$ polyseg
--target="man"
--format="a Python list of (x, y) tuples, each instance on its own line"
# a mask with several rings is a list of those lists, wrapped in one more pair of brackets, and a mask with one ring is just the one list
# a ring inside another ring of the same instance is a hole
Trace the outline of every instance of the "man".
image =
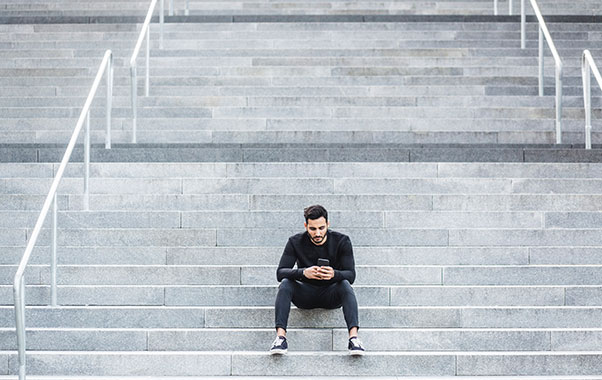
[[(355, 295), (351, 285), (355, 279), (355, 270), (352, 246), (349, 237), (341, 233), (329, 231), (328, 212), (319, 204), (305, 208), (304, 212), (306, 232), (291, 236), (288, 240), (277, 270), (277, 280), (281, 281), (275, 303), (275, 323), (277, 336), (270, 350), (270, 354), (286, 354), (288, 347), (286, 336), (287, 324), (292, 301), (299, 309), (325, 308), (330, 309), (342, 307), (349, 334), (348, 350), (351, 355), (363, 355), (364, 349), (358, 337), (358, 307)], [(320, 259), (322, 265), (318, 265), (318, 259)]]

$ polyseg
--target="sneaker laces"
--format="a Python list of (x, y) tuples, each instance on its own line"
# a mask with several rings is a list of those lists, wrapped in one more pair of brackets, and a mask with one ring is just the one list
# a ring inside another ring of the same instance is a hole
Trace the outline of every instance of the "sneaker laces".
[(273, 346), (278, 346), (282, 345), (282, 343), (286, 340), (284, 339), (286, 338), (280, 336), (276, 337), (276, 338), (273, 343)]
[(353, 337), (349, 339), (349, 340), (354, 347), (363, 348), (362, 343), (358, 337)]

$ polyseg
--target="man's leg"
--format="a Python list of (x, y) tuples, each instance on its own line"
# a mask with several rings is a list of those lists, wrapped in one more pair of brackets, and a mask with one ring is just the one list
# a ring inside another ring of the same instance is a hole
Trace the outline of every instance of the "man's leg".
[(324, 298), (328, 303), (327, 308), (337, 308), (342, 306), (345, 319), (349, 334), (350, 337), (356, 336), (359, 328), (359, 316), (357, 300), (353, 289), (346, 279), (328, 287), (327, 292)]
[(330, 297), (324, 297), (327, 299), (334, 305), (342, 306), (349, 334), (348, 350), (351, 355), (356, 356), (364, 354), (365, 350), (361, 342), (358, 338), (359, 321), (358, 312), (358, 306), (355, 294), (350, 284), (346, 279), (331, 286), (328, 292)]
[(313, 305), (317, 297), (316, 288), (308, 284), (288, 279), (284, 279), (281, 283), (276, 297), (275, 308), (275, 324), (277, 336), (270, 351), (273, 354), (279, 354), (286, 353), (288, 346), (286, 339), (286, 332), (291, 305), (292, 301), (298, 308), (307, 309), (318, 307)]
[(294, 294), (295, 286), (295, 281), (287, 279), (283, 279), (279, 287), (275, 303), (275, 325), (277, 332), (277, 336), (286, 336), (286, 332), (289, 315), (290, 314), (291, 302)]

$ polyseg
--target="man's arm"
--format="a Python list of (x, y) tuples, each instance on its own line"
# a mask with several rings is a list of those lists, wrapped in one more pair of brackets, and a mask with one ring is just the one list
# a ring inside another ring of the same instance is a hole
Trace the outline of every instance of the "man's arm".
[(343, 280), (348, 280), (352, 284), (354, 283), (356, 275), (355, 268), (352, 245), (350, 239), (346, 236), (341, 242), (338, 248), (339, 252), (340, 262), (340, 269), (335, 269), (333, 278), (336, 283)]
[(277, 271), (277, 279), (279, 282), (286, 278), (294, 280), (300, 280), (303, 276), (303, 268), (293, 269), (293, 267), (297, 261), (293, 245), (289, 239), (282, 254)]

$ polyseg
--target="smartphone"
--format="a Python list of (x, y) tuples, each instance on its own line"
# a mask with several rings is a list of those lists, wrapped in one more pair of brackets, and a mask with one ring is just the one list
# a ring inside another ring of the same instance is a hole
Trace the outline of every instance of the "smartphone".
[(329, 266), (329, 260), (327, 259), (319, 258), (317, 262), (317, 265), (320, 266)]

